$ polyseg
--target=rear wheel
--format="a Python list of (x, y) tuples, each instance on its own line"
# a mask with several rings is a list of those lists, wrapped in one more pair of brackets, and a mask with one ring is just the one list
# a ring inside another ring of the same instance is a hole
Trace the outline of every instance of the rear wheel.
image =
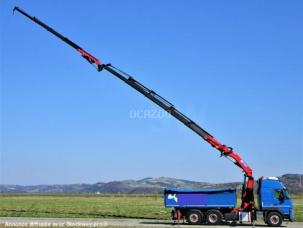
[(198, 210), (194, 209), (190, 210), (186, 213), (186, 219), (188, 222), (188, 223), (193, 225), (202, 224), (202, 223), (204, 220), (204, 216), (202, 212)]
[(269, 226), (276, 227), (281, 226), (282, 222), (282, 217), (280, 213), (276, 212), (270, 212), (267, 216), (267, 217), (266, 221)]
[(220, 211), (216, 210), (211, 210), (207, 212), (207, 216), (206, 219), (208, 224), (215, 225), (220, 224), (222, 221), (222, 215)]

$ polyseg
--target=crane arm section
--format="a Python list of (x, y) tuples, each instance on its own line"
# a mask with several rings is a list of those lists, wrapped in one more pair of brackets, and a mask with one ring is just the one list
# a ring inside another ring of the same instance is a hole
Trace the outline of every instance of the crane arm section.
[(221, 155), (230, 157), (234, 163), (242, 169), (246, 176), (252, 177), (252, 170), (234, 150), (230, 147), (225, 146), (227, 145), (222, 144), (217, 140), (209, 133), (192, 120), (177, 109), (176, 110), (175, 106), (152, 90), (143, 85), (132, 77), (109, 64), (101, 66), (102, 68), (126, 83), (133, 88), (148, 98), (177, 119), (193, 131), (200, 136), (212, 146), (221, 152)]

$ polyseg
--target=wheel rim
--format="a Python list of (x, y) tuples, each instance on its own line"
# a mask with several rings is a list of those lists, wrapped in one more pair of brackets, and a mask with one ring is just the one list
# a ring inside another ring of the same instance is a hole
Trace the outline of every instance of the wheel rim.
[(210, 214), (209, 217), (209, 222), (212, 223), (216, 223), (218, 219), (217, 215), (215, 214)]
[(279, 220), (279, 216), (275, 215), (271, 216), (270, 219), (271, 223), (276, 225), (277, 223), (278, 225), (280, 218)]
[(196, 222), (199, 220), (199, 216), (196, 214), (191, 214), (190, 217), (190, 221), (195, 223)]

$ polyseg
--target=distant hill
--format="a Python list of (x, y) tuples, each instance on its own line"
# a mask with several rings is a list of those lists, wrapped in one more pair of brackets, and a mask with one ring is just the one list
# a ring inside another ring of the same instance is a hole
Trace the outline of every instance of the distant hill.
[(290, 192), (295, 194), (299, 193), (303, 193), (303, 175), (301, 174), (285, 174), (279, 178), (281, 182), (283, 182)]
[[(215, 184), (204, 182), (199, 182), (179, 179), (164, 177), (155, 178), (149, 177), (139, 180), (134, 180), (114, 181), (105, 183), (101, 182), (94, 184), (77, 184), (55, 185), (35, 185), (31, 186), (11, 185), (0, 185), (0, 192), (5, 193), (87, 193), (100, 194), (111, 193), (134, 194), (145, 194), (158, 193), (163, 191), (163, 188), (171, 187), (186, 188), (236, 188), (240, 190), (242, 183), (240, 182), (233, 182), (227, 183)], [(286, 185), (291, 193), (303, 193), (303, 174), (286, 174), (278, 178)]]

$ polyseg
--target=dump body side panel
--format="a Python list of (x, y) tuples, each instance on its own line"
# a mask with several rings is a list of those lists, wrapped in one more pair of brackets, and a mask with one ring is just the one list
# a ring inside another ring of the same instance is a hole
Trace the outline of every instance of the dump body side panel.
[(201, 189), (197, 190), (185, 189), (165, 189), (164, 194), (164, 201), (165, 207), (186, 208), (236, 208), (236, 189)]

